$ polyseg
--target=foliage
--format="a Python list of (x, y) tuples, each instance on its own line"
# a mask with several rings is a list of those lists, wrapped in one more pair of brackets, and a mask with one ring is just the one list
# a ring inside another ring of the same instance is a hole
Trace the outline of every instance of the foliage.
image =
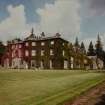
[(75, 42), (74, 46), (79, 47), (80, 47), (78, 39), (78, 38), (77, 36)]
[(5, 46), (3, 44), (1, 40), (0, 42), (0, 53), (1, 55), (4, 54), (5, 50)]
[(82, 53), (86, 54), (86, 51), (84, 43), (82, 42), (80, 47), (82, 52)]
[(96, 55), (95, 54), (95, 52), (92, 42), (92, 40), (89, 45), (89, 46), (88, 50), (87, 55), (92, 56)]

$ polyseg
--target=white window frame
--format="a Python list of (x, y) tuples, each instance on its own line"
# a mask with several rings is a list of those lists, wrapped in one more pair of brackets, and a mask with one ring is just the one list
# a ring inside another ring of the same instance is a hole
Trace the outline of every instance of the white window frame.
[(31, 53), (32, 56), (36, 56), (36, 50), (32, 50)]
[(16, 48), (15, 47), (15, 45), (12, 45), (12, 49)]
[(54, 50), (52, 49), (50, 49), (50, 55), (54, 55)]
[(41, 46), (44, 46), (45, 44), (45, 42), (41, 42)]
[(63, 53), (62, 51), (63, 56), (65, 56), (65, 51), (63, 49)]
[(50, 60), (50, 69), (53, 69), (53, 62), (54, 61)]
[(35, 60), (31, 60), (31, 67), (36, 67), (36, 61)]
[(32, 42), (32, 46), (36, 46), (36, 42)]
[(22, 56), (22, 51), (20, 49), (18, 53), (19, 53), (19, 58), (23, 57)]
[(14, 56), (14, 52), (12, 52), (12, 59)]
[(19, 44), (19, 48), (22, 48), (22, 46), (23, 45)]
[(15, 48), (18, 49), (18, 44), (17, 45), (16, 43)]
[(25, 56), (29, 56), (29, 51), (27, 50), (25, 50)]
[(40, 66), (43, 70), (44, 66), (44, 61), (41, 60), (40, 65)]
[(51, 41), (51, 45), (54, 45), (54, 41)]
[(29, 46), (29, 43), (27, 42), (26, 41), (25, 46)]
[(44, 56), (45, 50), (41, 50), (41, 56)]

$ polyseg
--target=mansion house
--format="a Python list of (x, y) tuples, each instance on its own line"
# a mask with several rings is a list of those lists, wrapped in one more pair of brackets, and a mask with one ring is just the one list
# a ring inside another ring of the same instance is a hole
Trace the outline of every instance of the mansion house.
[(64, 46), (68, 45), (68, 41), (67, 41), (62, 38), (61, 37), (59, 33), (56, 33), (56, 35), (51, 37), (46, 37), (43, 31), (41, 35), (42, 36), (35, 36), (33, 28), (29, 36), (23, 40), (17, 39), (11, 40), (13, 41), (8, 41), (6, 48), (6, 50), (2, 60), (3, 64), (4, 67), (9, 68), (27, 68), (25, 69), (32, 68), (50, 69), (65, 69), (70, 68), (69, 60), (66, 56), (66, 51), (64, 47)]

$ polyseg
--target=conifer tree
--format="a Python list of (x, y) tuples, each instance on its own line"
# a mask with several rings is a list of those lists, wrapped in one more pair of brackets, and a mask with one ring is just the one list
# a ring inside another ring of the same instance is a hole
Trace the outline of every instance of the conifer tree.
[(5, 50), (5, 46), (4, 46), (2, 41), (0, 41), (0, 54), (3, 54)]
[(88, 51), (87, 54), (89, 56), (94, 56), (95, 54), (95, 52), (92, 41), (91, 41), (89, 45)]
[(86, 50), (85, 49), (84, 43), (82, 42), (80, 47), (82, 52), (85, 54), (86, 54)]
[(95, 46), (96, 48), (96, 53), (99, 58), (102, 54), (103, 50), (101, 39), (99, 35), (98, 33), (97, 42)]
[(74, 46), (79, 47), (79, 43), (78, 38), (77, 36), (75, 42)]

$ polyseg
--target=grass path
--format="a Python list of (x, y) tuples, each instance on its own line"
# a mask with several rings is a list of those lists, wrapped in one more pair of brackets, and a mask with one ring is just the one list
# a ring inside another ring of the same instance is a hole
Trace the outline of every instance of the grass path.
[(69, 99), (71, 99), (75, 96), (80, 94), (80, 93), (97, 84), (98, 83), (102, 82), (105, 78), (105, 74), (103, 73), (84, 72), (82, 71), (63, 71), (59, 70), (59, 71), (19, 71), (0, 71), (0, 105), (55, 105), (60, 104), (64, 102)]

